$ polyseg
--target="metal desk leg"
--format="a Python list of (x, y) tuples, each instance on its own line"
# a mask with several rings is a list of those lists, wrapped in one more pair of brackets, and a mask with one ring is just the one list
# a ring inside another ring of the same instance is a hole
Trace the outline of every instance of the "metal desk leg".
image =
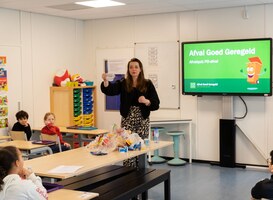
[[(151, 151), (149, 151), (148, 154), (148, 163), (151, 164), (152, 163), (151, 160)], [(150, 142), (151, 140), (151, 125), (149, 125), (149, 133), (148, 138)]]
[(189, 157), (189, 163), (192, 163), (192, 124), (193, 123), (189, 122), (189, 147), (190, 145), (189, 149), (190, 147), (189, 154), (190, 154)]
[(84, 146), (83, 141), (83, 134), (78, 134), (79, 144), (82, 148)]
[(168, 179), (164, 181), (164, 194), (165, 198), (163, 199), (167, 200), (171, 200), (171, 195), (170, 180), (170, 174)]
[(138, 165), (139, 169), (147, 168), (146, 167), (146, 160), (147, 162), (146, 157), (147, 155), (146, 154), (142, 154), (138, 156)]
[(46, 150), (49, 154), (53, 154), (52, 149), (50, 147), (46, 146), (47, 147), (43, 147), (31, 150), (30, 153), (32, 154), (36, 154), (34, 153), (38, 154), (36, 153), (46, 152)]

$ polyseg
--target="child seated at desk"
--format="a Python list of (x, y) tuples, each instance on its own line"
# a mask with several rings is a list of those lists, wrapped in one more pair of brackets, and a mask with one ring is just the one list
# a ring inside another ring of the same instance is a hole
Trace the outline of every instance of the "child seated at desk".
[(21, 153), (19, 149), (13, 146), (8, 146), (0, 149), (0, 200), (14, 199), (15, 200), (48, 200), (47, 190), (43, 187), (42, 183), (41, 178), (37, 176), (29, 170), (24, 168), (24, 162)]
[[(44, 134), (53, 135), (57, 134), (60, 140), (61, 146), (62, 151), (65, 151), (71, 149), (71, 148), (70, 144), (63, 141), (62, 134), (61, 135), (60, 131), (59, 127), (58, 127), (54, 125), (55, 119), (55, 114), (49, 112), (45, 114), (44, 119), (45, 126), (42, 128), (41, 133)], [(53, 153), (55, 153), (59, 152), (59, 147), (58, 145), (54, 145), (49, 147), (52, 149)]]
[(12, 130), (13, 131), (22, 131), (26, 133), (27, 139), (27, 140), (31, 140), (30, 139), (32, 135), (31, 127), (30, 126), (28, 122), (28, 117), (29, 117), (28, 113), (22, 110), (18, 112), (17, 111), (16, 116), (17, 122), (13, 125)]

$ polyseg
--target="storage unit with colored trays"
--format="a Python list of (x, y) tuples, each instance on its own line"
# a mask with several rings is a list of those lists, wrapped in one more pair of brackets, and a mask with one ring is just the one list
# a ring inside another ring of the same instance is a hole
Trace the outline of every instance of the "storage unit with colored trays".
[(71, 126), (96, 126), (96, 108), (95, 104), (96, 92), (96, 86), (84, 86), (82, 87), (50, 87), (50, 109), (56, 116), (56, 120), (55, 122), (57, 126), (62, 126), (66, 127)]

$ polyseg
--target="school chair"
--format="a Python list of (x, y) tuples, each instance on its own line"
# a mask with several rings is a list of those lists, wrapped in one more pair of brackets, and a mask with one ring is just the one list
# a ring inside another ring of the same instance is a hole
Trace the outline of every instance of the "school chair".
[[(12, 140), (16, 141), (17, 140), (23, 141), (27, 141), (26, 133), (22, 131), (9, 131), (9, 134)], [(22, 154), (25, 160), (26, 159), (32, 159), (40, 156), (41, 152), (42, 152), (46, 150), (42, 150), (40, 151), (39, 147), (38, 149), (37, 147), (37, 151), (32, 150), (32, 153), (28, 154), (23, 151)], [(51, 155), (52, 153), (51, 149), (49, 150), (48, 148), (48, 151)]]
[(12, 140), (16, 140), (27, 141), (26, 133), (23, 131), (9, 131), (9, 134)]
[(185, 165), (186, 163), (187, 162), (179, 158), (179, 150), (180, 136), (185, 134), (184, 131), (169, 131), (168, 130), (167, 135), (169, 135), (173, 137), (174, 144), (173, 145), (174, 154), (174, 158), (166, 163), (170, 165), (176, 165), (174, 166), (181, 165)]
[(52, 141), (56, 142), (57, 146), (58, 144), (59, 152), (62, 152), (61, 144), (59, 136), (55, 134), (56, 135), (50, 135), (41, 133), (40, 139), (43, 140)]

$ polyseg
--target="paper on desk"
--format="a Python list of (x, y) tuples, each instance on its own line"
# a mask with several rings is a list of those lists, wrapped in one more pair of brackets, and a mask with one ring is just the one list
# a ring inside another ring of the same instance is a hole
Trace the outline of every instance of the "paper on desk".
[(88, 199), (93, 198), (99, 196), (99, 194), (98, 193), (84, 192), (78, 196), (80, 197), (78, 198), (85, 200), (90, 200)]
[(79, 169), (83, 167), (84, 166), (71, 166), (65, 165), (61, 165), (55, 168), (50, 170), (49, 173), (74, 173)]

